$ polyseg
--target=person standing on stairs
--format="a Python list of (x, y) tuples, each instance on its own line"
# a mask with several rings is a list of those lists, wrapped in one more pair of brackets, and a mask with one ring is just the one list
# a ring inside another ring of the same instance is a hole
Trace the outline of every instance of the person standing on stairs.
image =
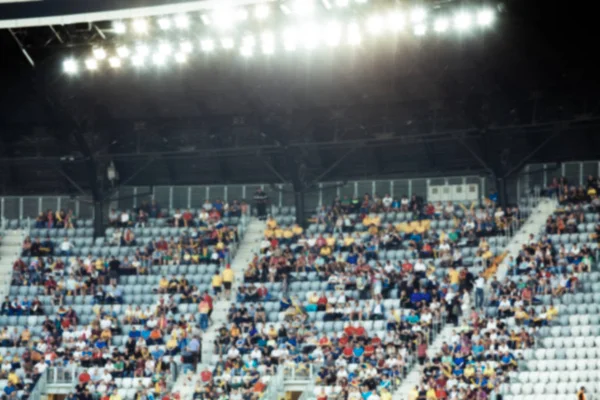
[(215, 273), (212, 278), (212, 288), (216, 299), (219, 300), (222, 289), (222, 283), (223, 281), (221, 276), (218, 270), (216, 270)]
[(234, 278), (234, 272), (231, 268), (231, 264), (227, 264), (225, 268), (222, 273), (222, 278), (224, 289), (224, 295), (226, 300), (229, 300), (231, 295), (231, 290)]

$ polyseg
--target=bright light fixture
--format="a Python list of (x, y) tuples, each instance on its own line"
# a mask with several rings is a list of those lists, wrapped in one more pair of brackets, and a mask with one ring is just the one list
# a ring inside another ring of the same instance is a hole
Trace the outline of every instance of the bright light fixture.
[(240, 49), (240, 51), (241, 55), (246, 58), (248, 58), (252, 56), (253, 55), (253, 51), (252, 47), (247, 47), (245, 46)]
[(122, 45), (122, 46), (117, 47), (116, 51), (118, 56), (121, 58), (125, 58), (129, 56), (130, 55), (130, 51), (127, 47)]
[(180, 64), (185, 63), (187, 60), (187, 56), (183, 53), (179, 52), (175, 54), (175, 61)]
[(180, 49), (184, 54), (188, 54), (192, 52), (193, 48), (193, 46), (191, 42), (188, 41), (184, 41), (180, 43)]
[(268, 55), (272, 55), (274, 52), (274, 45), (271, 41), (271, 43), (263, 43), (262, 46), (262, 50), (263, 54)]
[(344, 7), (348, 6), (349, 2), (349, 0), (336, 0), (336, 6), (339, 7)]
[(252, 48), (254, 47), (256, 42), (253, 36), (247, 35), (249, 36), (245, 36), (242, 40), (242, 47), (247, 48)]
[(272, 33), (270, 32), (264, 32), (261, 36), (262, 48), (263, 54), (269, 55), (274, 53), (274, 38)]
[(148, 56), (150, 52), (150, 50), (148, 46), (144, 44), (138, 44), (136, 47), (136, 52), (138, 56), (144, 57)]
[(233, 48), (234, 46), (234, 40), (231, 38), (224, 38), (222, 39), (221, 40), (221, 44), (224, 49), (229, 50)]
[(327, 23), (325, 30), (325, 40), (328, 46), (334, 47), (340, 44), (341, 38), (341, 32), (342, 30), (340, 24), (334, 21)]
[(131, 58), (132, 65), (136, 67), (140, 67), (144, 65), (144, 57), (140, 55), (136, 54), (137, 55), (133, 55)]
[(171, 44), (164, 42), (159, 44), (158, 49), (160, 54), (167, 55), (171, 54), (172, 50)]
[(284, 31), (283, 36), (284, 47), (286, 51), (292, 51), (296, 50), (297, 44), (297, 34), (296, 30), (292, 28), (289, 28)]
[(144, 34), (148, 32), (148, 24), (146, 20), (144, 19), (137, 19), (133, 21), (133, 28), (134, 32), (141, 34)]
[(240, 8), (236, 10), (235, 14), (236, 20), (240, 21), (244, 21), (248, 19), (248, 11), (244, 8)]
[(229, 29), (233, 27), (234, 23), (233, 14), (233, 10), (226, 8), (228, 9), (220, 9), (216, 11), (212, 15), (212, 20), (218, 28), (223, 29)]
[(450, 24), (449, 23), (448, 19), (443, 17), (439, 17), (434, 23), (434, 30), (439, 33), (442, 33), (448, 30)]
[(166, 57), (164, 54), (160, 53), (155, 53), (152, 59), (154, 64), (158, 66), (161, 66), (165, 64), (166, 62)]
[(92, 58), (89, 58), (85, 60), (85, 62), (86, 68), (89, 70), (97, 70), (98, 68), (98, 63), (96, 59)]
[(158, 19), (158, 24), (161, 30), (167, 30), (171, 28), (172, 24), (171, 19), (167, 17), (163, 17)]
[(381, 33), (383, 29), (383, 20), (381, 16), (377, 15), (373, 15), (367, 19), (366, 27), (368, 32), (374, 35), (377, 35)]
[(348, 27), (347, 38), (348, 36), (348, 43), (351, 45), (355, 46), (360, 44), (361, 42), (361, 37), (360, 30), (357, 23), (351, 23)]
[(387, 24), (390, 30), (394, 32), (397, 32), (403, 29), (404, 27), (405, 22), (404, 17), (401, 13), (397, 11), (392, 11), (387, 17)]
[(295, 0), (293, 4), (293, 12), (299, 15), (304, 15), (311, 14), (314, 10), (314, 0)]
[(484, 9), (486, 10), (481, 10), (477, 15), (477, 21), (478, 25), (483, 26), (488, 26), (492, 24), (494, 20), (495, 16), (493, 11), (489, 9)]
[(301, 32), (300, 37), (302, 41), (303, 46), (308, 50), (314, 49), (318, 46), (319, 42), (319, 30), (317, 24), (310, 23), (303, 26)]
[(107, 54), (104, 48), (98, 47), (100, 48), (94, 48), (92, 51), (92, 52), (94, 56), (97, 60), (102, 60), (106, 58)]
[(201, 47), (202, 51), (207, 52), (211, 52), (214, 50), (215, 44), (214, 46), (214, 41), (210, 39), (205, 39), (201, 41)]
[(111, 68), (117, 68), (121, 67), (122, 61), (121, 63), (121, 59), (118, 57), (110, 57), (108, 61)]
[(466, 12), (460, 12), (455, 16), (454, 21), (454, 25), (457, 30), (462, 31), (468, 30), (471, 27), (472, 23), (472, 19), (470, 14)]
[(414, 34), (417, 36), (423, 36), (426, 34), (427, 30), (427, 28), (425, 24), (419, 24), (414, 27)]
[(411, 11), (410, 18), (411, 16), (411, 21), (414, 23), (420, 23), (424, 21), (426, 17), (426, 10), (420, 7), (417, 7)]
[(113, 29), (116, 34), (122, 34), (126, 33), (127, 29), (126, 25), (124, 22), (120, 21), (117, 21), (113, 22)]
[(269, 15), (270, 13), (270, 9), (268, 5), (264, 4), (260, 4), (255, 7), (254, 14), (257, 19), (262, 20), (266, 19)]
[(180, 29), (186, 29), (189, 27), (190, 23), (189, 17), (185, 14), (180, 14), (174, 17), (175, 26)]
[(75, 74), (77, 73), (79, 68), (77, 62), (73, 59), (72, 58), (65, 60), (63, 63), (63, 69), (65, 73), (71, 74)]

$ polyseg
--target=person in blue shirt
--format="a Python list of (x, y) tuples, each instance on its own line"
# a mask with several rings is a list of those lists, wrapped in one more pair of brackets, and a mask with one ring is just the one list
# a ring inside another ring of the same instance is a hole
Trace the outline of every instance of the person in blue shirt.
[(358, 255), (354, 253), (350, 253), (347, 257), (346, 261), (347, 261), (348, 264), (357, 265)]
[(364, 348), (358, 343), (357, 342), (353, 350), (353, 355), (352, 362), (355, 363), (359, 363), (360, 361), (360, 359), (364, 353)]
[(137, 330), (135, 326), (133, 326), (131, 331), (129, 332), (128, 336), (135, 339), (139, 338), (141, 335), (140, 331)]
[(478, 361), (482, 359), (482, 356), (485, 349), (483, 345), (482, 345), (480, 341), (476, 342), (478, 343), (473, 344), (472, 348), (472, 352), (474, 356)]

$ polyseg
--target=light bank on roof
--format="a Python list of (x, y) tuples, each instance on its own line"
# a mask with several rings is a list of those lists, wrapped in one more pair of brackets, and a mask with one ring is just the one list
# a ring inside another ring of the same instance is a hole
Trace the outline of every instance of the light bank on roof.
[[(21, 28), (51, 25), (61, 25), (156, 16), (167, 14), (182, 13), (212, 9), (222, 6), (225, 0), (73, 0), (0, 0), (0, 28)], [(227, 5), (234, 7), (252, 4), (269, 3), (275, 0), (226, 0)]]

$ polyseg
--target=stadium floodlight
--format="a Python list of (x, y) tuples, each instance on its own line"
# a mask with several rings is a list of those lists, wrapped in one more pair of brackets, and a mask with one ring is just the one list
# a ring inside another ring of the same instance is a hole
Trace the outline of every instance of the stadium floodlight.
[(110, 57), (108, 60), (110, 67), (115, 68), (120, 68), (122, 64), (121, 59), (118, 57)]
[(274, 38), (272, 33), (270, 32), (264, 32), (261, 36), (261, 43), (263, 54), (268, 55), (273, 54), (274, 52)]
[(93, 56), (98, 60), (102, 60), (106, 58), (107, 56), (106, 50), (104, 48), (100, 47), (96, 48), (95, 47), (92, 51)]
[(175, 24), (176, 27), (180, 29), (186, 29), (188, 28), (190, 24), (190, 20), (187, 14), (180, 14), (175, 16), (174, 20)]
[(160, 53), (155, 53), (152, 58), (153, 63), (157, 66), (161, 66), (165, 64), (166, 62), (166, 56), (163, 54), (159, 52)]
[(179, 52), (175, 54), (174, 58), (176, 62), (176, 63), (181, 64), (187, 62), (187, 58), (186, 54), (182, 53), (183, 52)]
[(235, 13), (235, 17), (237, 21), (244, 21), (248, 19), (248, 11), (244, 8), (238, 8)]
[(113, 22), (113, 29), (116, 34), (122, 34), (126, 33), (127, 29), (127, 27), (125, 23), (121, 21), (117, 21)]
[(243, 57), (248, 58), (252, 56), (253, 54), (253, 49), (252, 47), (248, 47), (244, 46), (240, 49), (240, 53)]
[(336, 0), (336, 6), (339, 7), (344, 7), (348, 6), (349, 2), (349, 0)]
[(161, 30), (168, 30), (172, 27), (172, 23), (170, 18), (166, 17), (162, 17), (158, 19), (158, 24)]
[(184, 54), (188, 54), (192, 52), (193, 48), (193, 46), (191, 42), (189, 41), (184, 41), (180, 43), (180, 51), (184, 53)]
[(231, 29), (234, 24), (234, 15), (232, 10), (228, 8), (223, 8), (215, 11), (212, 15), (212, 20), (218, 28), (223, 29)]
[(374, 35), (377, 35), (381, 33), (383, 29), (384, 25), (382, 17), (378, 15), (371, 15), (367, 20), (366, 24), (366, 28), (368, 32)]
[(148, 22), (144, 19), (135, 19), (132, 24), (134, 32), (135, 32), (139, 34), (144, 34), (148, 32)]
[(297, 46), (297, 36), (298, 38), (297, 31), (293, 28), (289, 28), (284, 31), (283, 36), (284, 49), (289, 52), (292, 51), (296, 50)]
[(255, 7), (254, 11), (254, 15), (258, 20), (262, 20), (267, 19), (270, 13), (270, 9), (268, 5), (264, 4), (260, 4)]
[(166, 56), (166, 55), (170, 55), (172, 52), (172, 47), (169, 43), (165, 42), (159, 44), (158, 49), (159, 53), (160, 53)]
[(85, 62), (86, 68), (91, 71), (97, 70), (98, 68), (98, 63), (96, 59), (94, 58), (89, 58), (85, 60)]
[(125, 58), (129, 56), (130, 55), (130, 51), (129, 48), (123, 45), (116, 47), (116, 49), (117, 55), (121, 58)]
[(72, 58), (69, 58), (63, 62), (63, 69), (65, 73), (70, 74), (75, 74), (79, 71), (79, 67), (76, 60)]
[(132, 65), (136, 67), (141, 67), (144, 65), (145, 59), (144, 57), (138, 54), (136, 54), (131, 57), (131, 59)]
[(203, 39), (201, 42), (201, 48), (203, 52), (211, 52), (214, 50), (215, 46), (214, 41), (211, 39)]
[(222, 38), (221, 40), (221, 44), (224, 49), (229, 50), (233, 48), (234, 46), (234, 41), (232, 38), (226, 37), (228, 38)]
[(435, 20), (434, 25), (434, 30), (439, 33), (441, 33), (446, 32), (449, 27), (450, 24), (447, 18), (441, 17), (440, 17)]
[(427, 30), (427, 26), (424, 24), (416, 24), (413, 31), (416, 36), (423, 36), (426, 34)]
[(354, 22), (349, 24), (347, 33), (348, 43), (349, 44), (353, 46), (359, 45), (361, 42), (361, 35), (359, 27), (357, 23)]
[(310, 14), (314, 11), (315, 7), (314, 0), (295, 0), (293, 3), (293, 12), (299, 15), (306, 15)]
[(256, 42), (253, 36), (249, 35), (248, 35), (242, 38), (242, 47), (248, 48), (252, 48), (255, 46)]
[(454, 24), (455, 28), (459, 31), (465, 31), (467, 30), (471, 27), (472, 23), (472, 19), (470, 14), (466, 12), (459, 12), (454, 18)]
[(424, 8), (418, 7), (412, 10), (410, 14), (411, 21), (416, 24), (421, 23), (426, 19), (426, 12)]
[(138, 44), (136, 47), (136, 53), (138, 56), (145, 57), (149, 55), (150, 54), (150, 50), (148, 46), (144, 44)]
[(480, 11), (479, 11), (477, 15), (477, 24), (481, 26), (488, 26), (492, 24), (494, 20), (495, 16), (493, 11), (490, 9), (485, 9)]
[(301, 32), (300, 36), (302, 40), (302, 43), (305, 49), (310, 50), (314, 49), (318, 46), (319, 42), (319, 28), (316, 24), (310, 23), (305, 25), (301, 28)]
[(398, 11), (392, 11), (387, 17), (387, 25), (389, 29), (393, 32), (397, 32), (401, 31), (404, 27), (405, 23), (405, 19), (402, 13)]
[(325, 40), (327, 45), (331, 47), (338, 46), (341, 40), (342, 32), (341, 27), (339, 23), (335, 21), (331, 21), (326, 25), (325, 32)]

